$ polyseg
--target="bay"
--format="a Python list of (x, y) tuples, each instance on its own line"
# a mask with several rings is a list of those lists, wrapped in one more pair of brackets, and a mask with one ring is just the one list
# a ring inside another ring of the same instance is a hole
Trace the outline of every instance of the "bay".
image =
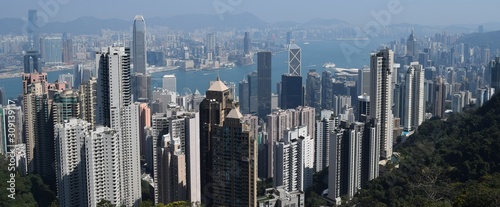
[[(324, 63), (331, 62), (335, 63), (337, 67), (344, 68), (359, 68), (369, 65), (370, 53), (379, 49), (380, 45), (392, 40), (389, 39), (375, 38), (367, 41), (356, 42), (354, 41), (310, 41), (308, 44), (298, 43), (302, 50), (302, 75), (305, 83), (307, 73), (310, 69), (314, 69), (320, 74), (326, 69), (322, 67)], [(217, 76), (220, 76), (221, 80), (229, 83), (233, 82), (237, 85), (247, 74), (257, 70), (257, 64), (246, 66), (238, 66), (231, 69), (227, 68), (217, 70), (183, 71), (179, 70), (160, 72), (152, 74), (152, 83), (153, 87), (162, 87), (162, 77), (167, 74), (174, 74), (177, 79), (177, 92), (183, 94), (189, 91), (194, 92), (197, 88), (203, 95), (208, 88), (211, 81), (216, 80)], [(276, 93), (276, 83), (281, 80), (281, 75), (287, 72), (287, 62), (288, 58), (286, 52), (281, 52), (272, 56), (272, 91)], [(22, 93), (22, 77), (0, 79), (0, 87), (5, 88), (7, 97), (13, 98)], [(47, 73), (49, 82), (54, 82), (60, 74), (68, 73), (72, 73), (72, 70), (56, 71)], [(256, 63), (256, 56), (254, 56), (254, 62)]]

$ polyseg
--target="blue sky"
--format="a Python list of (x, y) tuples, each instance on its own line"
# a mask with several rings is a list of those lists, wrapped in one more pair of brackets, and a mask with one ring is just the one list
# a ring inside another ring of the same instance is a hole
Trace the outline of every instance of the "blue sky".
[(386, 11), (389, 4), (396, 2), (403, 11), (397, 14), (391, 14), (391, 23), (407, 23), (431, 25), (470, 24), (476, 24), (500, 21), (500, 12), (498, 12), (500, 1), (496, 0), (483, 0), (474, 2), (470, 0), (137, 0), (133, 1), (127, 0), (120, 1), (116, 0), (1, 0), (0, 18), (6, 18), (10, 17), (19, 18), (26, 17), (28, 9), (44, 10), (44, 2), (57, 2), (57, 7), (51, 7), (47, 13), (51, 21), (66, 21), (75, 19), (82, 16), (92, 16), (103, 18), (133, 19), (136, 14), (141, 14), (147, 17), (166, 17), (181, 14), (217, 14), (217, 7), (220, 13), (238, 13), (247, 12), (252, 13), (267, 22), (275, 22), (288, 20), (302, 22), (315, 18), (341, 19), (359, 25), (363, 25), (375, 18), (369, 13)]

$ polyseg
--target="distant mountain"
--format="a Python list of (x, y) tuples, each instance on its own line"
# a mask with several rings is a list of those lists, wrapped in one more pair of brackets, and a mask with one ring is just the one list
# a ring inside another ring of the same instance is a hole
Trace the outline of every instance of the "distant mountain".
[(4, 19), (0, 19), (0, 35), (11, 34), (20, 34), (22, 33), (22, 29), (25, 23), (24, 21), (20, 19), (10, 18), (6, 18)]
[[(225, 14), (221, 16), (217, 15), (198, 14), (188, 15), (181, 15), (165, 18), (158, 18), (160, 17), (146, 19), (146, 24), (149, 26), (164, 26), (176, 29), (191, 30), (202, 28), (213, 27), (214, 29), (235, 28), (239, 29), (250, 28), (260, 28), (265, 27), (269, 24), (265, 22), (254, 15), (249, 13), (243, 13), (239, 14)], [(131, 28), (133, 24), (133, 19), (129, 20), (115, 19), (102, 19), (86, 16), (88, 17), (81, 17), (72, 21), (64, 22), (51, 22), (40, 28), (40, 32), (55, 33), (69, 32), (75, 34), (100, 34), (101, 30), (105, 29), (118, 30), (127, 30)], [(22, 28), (25, 23), (22, 19), (0, 19), (0, 35), (9, 34), (22, 34)]]
[(349, 24), (349, 23), (342, 20), (334, 19), (330, 19), (314, 18), (302, 24), (303, 25), (314, 25), (327, 26), (334, 25)]
[(498, 39), (500, 36), (500, 31), (494, 31), (494, 32), (474, 33), (473, 33), (466, 35), (457, 41), (465, 44), (467, 43), (470, 45), (480, 45), (478, 46), (484, 45), (488, 45), (490, 49), (490, 51), (495, 51), (500, 48), (500, 42)]

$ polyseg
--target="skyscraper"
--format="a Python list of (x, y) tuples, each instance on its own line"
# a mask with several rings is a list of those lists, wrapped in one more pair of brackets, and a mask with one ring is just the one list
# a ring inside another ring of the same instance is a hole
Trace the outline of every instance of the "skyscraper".
[(244, 37), (244, 54), (249, 54), (251, 50), (252, 45), (251, 44), (251, 39), (250, 34), (249, 32), (245, 32)]
[(34, 72), (41, 73), (42, 71), (42, 70), (40, 62), (40, 56), (38, 51), (27, 51), (25, 55), (24, 56), (24, 73), (36, 73)]
[(332, 75), (331, 71), (326, 70), (322, 72), (322, 76), (321, 80), (322, 84), (321, 89), (321, 103), (322, 109), (332, 110), (333, 108), (333, 82)]
[(275, 164), (275, 172), (273, 177), (274, 187), (283, 186), (285, 190), (289, 192), (298, 191), (304, 191), (308, 186), (307, 182), (311, 180), (313, 175), (311, 169), (307, 169), (307, 161), (313, 159), (314, 153), (312, 148), (311, 150), (313, 140), (307, 131), (307, 126), (290, 129), (285, 131), (285, 136), (275, 144), (275, 152), (274, 156)]
[(370, 68), (366, 67), (367, 68), (360, 69), (358, 72), (358, 80), (356, 84), (357, 86), (357, 95), (361, 95), (365, 94), (369, 96), (370, 90)]
[(425, 90), (424, 85), (424, 80), (425, 72), (422, 65), (418, 64), (418, 62), (412, 62), (408, 70), (406, 75), (405, 98), (403, 99), (404, 103), (404, 116), (402, 117), (404, 130), (410, 131), (416, 129), (424, 120), (425, 111), (424, 110), (425, 103), (424, 94)]
[(26, 145), (28, 172), (31, 173), (35, 172), (39, 174), (44, 178), (52, 179), (55, 174), (53, 167), (54, 161), (54, 146), (52, 129), (53, 124), (51, 121), (51, 102), (49, 94), (49, 90), (64, 90), (63, 84), (49, 84), (47, 81), (47, 73), (33, 73), (31, 74), (24, 74), (23, 79), (23, 105), (24, 121), (23, 128)]
[[(417, 42), (414, 36), (414, 32), (412, 30), (412, 32), (408, 38), (406, 43), (407, 49), (406, 47), (407, 51), (406, 52), (407, 56), (414, 58), (417, 54), (416, 42)], [(413, 62), (413, 59), (412, 60)]]
[(241, 114), (237, 108), (233, 108), (224, 119), (223, 124), (215, 127), (211, 142), (214, 147), (212, 150), (212, 186), (213, 192), (212, 196), (213, 200), (209, 206), (257, 206), (257, 141), (248, 119)]
[(207, 35), (206, 44), (206, 49), (205, 47), (206, 51), (205, 52), (206, 54), (211, 53), (213, 54), (215, 51), (216, 42), (216, 38), (214, 33), (210, 33)]
[(80, 115), (80, 119), (87, 121), (90, 124), (89, 129), (95, 129), (97, 118), (97, 81), (95, 77), (92, 77), (91, 79), (84, 83), (80, 85), (79, 90), (79, 95)]
[(85, 145), (90, 134), (88, 129), (90, 124), (80, 119), (69, 119), (62, 123), (58, 123), (54, 125), (54, 132), (56, 163), (57, 193), (60, 206), (82, 206), (80, 207), (88, 206), (87, 185), (87, 171)]
[(297, 76), (288, 74), (284, 74), (282, 75), (282, 79), (281, 104), (281, 108), (284, 109), (289, 109), (304, 105), (304, 93), (302, 83), (302, 76)]
[(59, 83), (64, 83), (66, 84), (66, 88), (74, 88), (74, 75), (70, 73), (66, 73), (68, 74), (60, 74), (58, 80)]
[(153, 95), (152, 86), (152, 78), (150, 74), (147, 74), (135, 73), (132, 77), (133, 92), (134, 96), (134, 101), (137, 102), (148, 102), (152, 99)]
[(133, 45), (132, 47), (133, 51), (133, 55), (132, 53), (134, 71), (135, 73), (139, 73), (146, 74), (146, 27), (145, 22), (143, 16), (139, 15), (137, 15), (134, 20), (133, 31)]
[(201, 202), (200, 167), (199, 117), (198, 113), (186, 113), (181, 115), (174, 115), (168, 118), (168, 126), (169, 132), (163, 136), (157, 151), (158, 163), (158, 184), (159, 202), (166, 203), (182, 200), (188, 200), (191, 202)]
[(248, 74), (247, 78), (249, 86), (249, 113), (252, 114), (257, 114), (258, 110), (259, 101), (258, 92), (258, 73), (255, 71), (251, 72), (253, 73)]
[(335, 128), (337, 121), (338, 123), (338, 118), (334, 116), (333, 111), (327, 110), (322, 110), (321, 113), (320, 120), (316, 121), (316, 125), (315, 129), (316, 131), (315, 136), (315, 169), (317, 173), (325, 169), (329, 164), (329, 153), (330, 137), (331, 133)]
[(288, 50), (288, 72), (290, 75), (297, 76), (301, 76), (301, 49), (298, 45), (294, 44), (290, 44)]
[(245, 78), (245, 79), (239, 82), (239, 93), (238, 93), (240, 108), (241, 113), (245, 114), (249, 114), (250, 112), (250, 91), (249, 84), (247, 78)]
[(120, 141), (119, 132), (108, 127), (98, 126), (95, 131), (90, 132), (90, 138), (85, 142), (86, 162), (87, 186), (88, 206), (95, 206), (103, 199), (110, 201), (113, 204), (123, 204), (125, 199), (121, 194), (123, 190), (121, 186), (122, 182), (121, 181), (123, 175), (121, 170), (120, 153)]
[(495, 60), (491, 61), (490, 65), (491, 81), (491, 87), (495, 89), (496, 93), (500, 91), (500, 57), (496, 57)]
[(271, 88), (272, 82), (271, 84), (272, 64), (272, 54), (268, 50), (264, 52), (260, 52), (257, 54), (258, 82), (258, 117), (261, 119), (265, 119), (267, 115), (271, 113)]
[(0, 105), (6, 106), (7, 105), (7, 101), (5, 89), (2, 87), (0, 87)]
[(201, 150), (200, 157), (200, 169), (202, 169), (206, 172), (201, 174), (202, 203), (211, 204), (215, 198), (209, 195), (213, 195), (212, 190), (210, 186), (213, 182), (212, 176), (214, 176), (214, 172), (212, 166), (213, 162), (212, 151), (221, 145), (214, 145), (212, 142), (217, 126), (222, 125), (226, 117), (233, 107), (233, 99), (229, 89), (218, 77), (217, 80), (211, 84), (206, 93), (206, 98), (201, 102), (199, 107), (200, 117), (200, 146)]
[(37, 10), (29, 10), (28, 15), (28, 20), (29, 24), (27, 29), (28, 35), (29, 46), (30, 50), (39, 51), (40, 49), (40, 41), (38, 32), (39, 28), (38, 21), (38, 15)]
[(43, 39), (43, 43), (41, 49), (42, 59), (44, 59), (46, 65), (47, 64), (61, 64), (62, 62), (62, 55), (63, 43), (61, 38), (59, 37), (46, 37)]
[(321, 107), (321, 79), (320, 75), (315, 71), (317, 70), (310, 70), (307, 77), (306, 86), (306, 92), (305, 105), (310, 106), (316, 109), (316, 112), (320, 113)]
[(392, 125), (393, 127), (392, 98), (392, 79), (394, 63), (393, 64), (394, 53), (389, 49), (384, 49), (379, 52), (371, 55), (371, 69), (370, 73), (371, 77), (370, 105), (370, 118), (376, 119), (380, 124), (380, 156), (383, 158), (389, 158), (392, 156), (393, 138)]
[(169, 91), (173, 92), (177, 92), (177, 87), (176, 89), (177, 84), (176, 83), (176, 79), (175, 75), (164, 75), (163, 78), (163, 83), (162, 81), (163, 86), (162, 88)]
[(123, 204), (127, 206), (138, 206), (141, 198), (140, 185), (140, 154), (139, 145), (140, 107), (136, 104), (132, 104), (130, 60), (130, 52), (129, 48), (118, 46), (112, 46), (101, 50), (96, 55), (96, 66), (98, 67), (97, 94), (97, 123), (106, 127), (110, 127), (118, 132), (119, 142), (119, 155), (118, 163), (120, 163), (119, 171), (122, 175), (118, 181), (120, 185), (120, 193), (123, 200), (116, 204)]
[(53, 125), (60, 124), (64, 123), (70, 119), (75, 118), (79, 118), (80, 114), (80, 108), (78, 98), (79, 98), (77, 92), (70, 89), (65, 90), (56, 93), (53, 98), (52, 109), (52, 117)]

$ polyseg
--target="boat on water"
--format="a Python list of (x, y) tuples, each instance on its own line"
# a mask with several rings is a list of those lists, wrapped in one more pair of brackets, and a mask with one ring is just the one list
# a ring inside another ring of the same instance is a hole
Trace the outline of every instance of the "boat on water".
[(305, 42), (302, 44), (306, 45), (311, 44), (309, 42)]
[(336, 66), (334, 63), (330, 62), (326, 63), (323, 65), (323, 68), (335, 68)]
[(309, 67), (316, 67), (318, 65), (308, 65), (310, 66), (306, 66)]

